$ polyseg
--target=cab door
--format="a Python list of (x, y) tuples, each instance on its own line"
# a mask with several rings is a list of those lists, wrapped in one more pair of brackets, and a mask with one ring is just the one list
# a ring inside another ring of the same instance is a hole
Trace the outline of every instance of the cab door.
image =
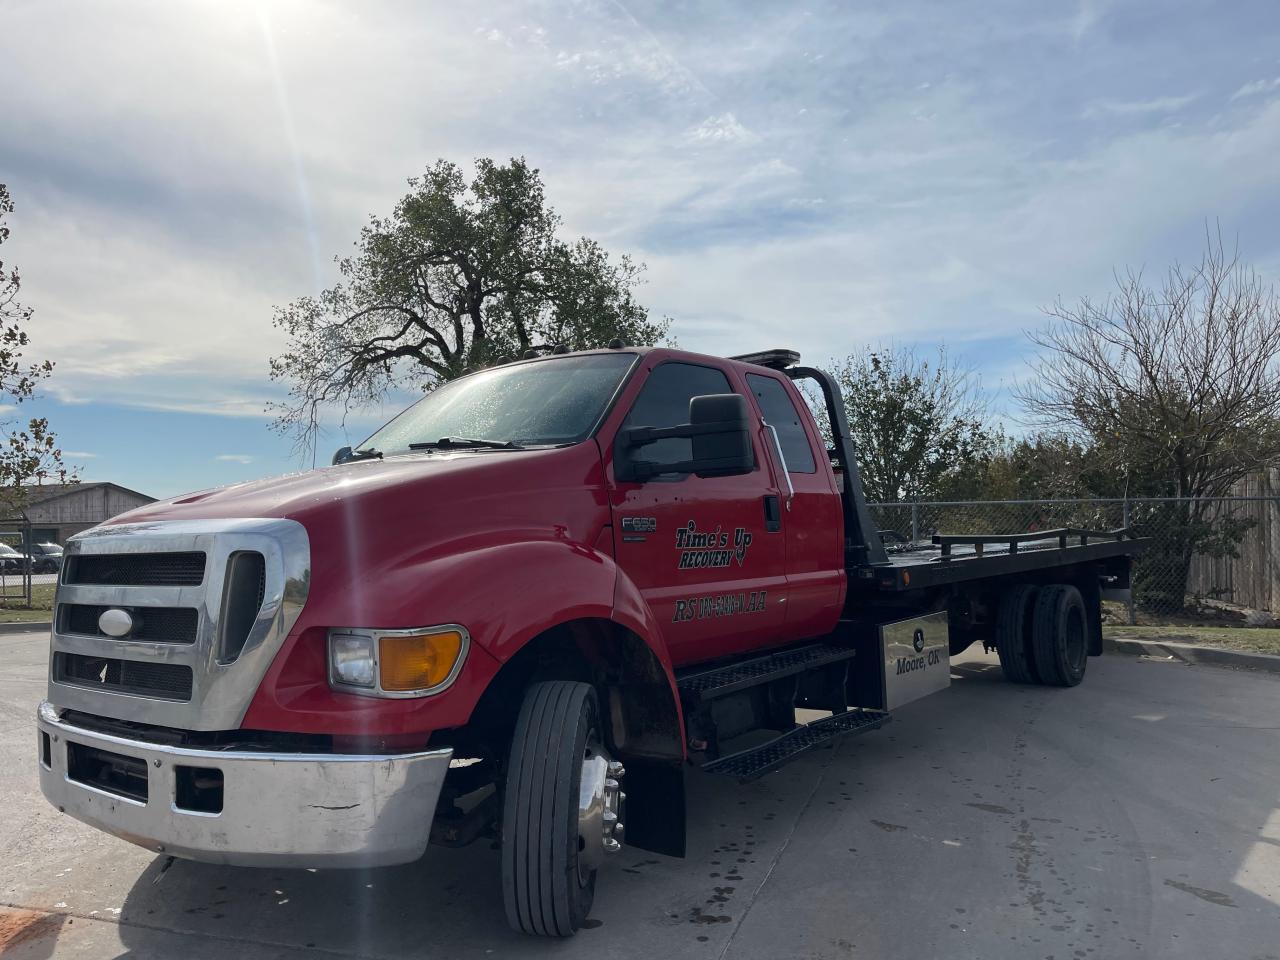
[(747, 373), (744, 379), (765, 422), (771, 429), (769, 453), (774, 460), (784, 488), (783, 516), (786, 535), (786, 566), (788, 581), (788, 605), (785, 629), (789, 638), (796, 640), (823, 635), (833, 629), (839, 619), (847, 588), (847, 575), (844, 563), (842, 506), (832, 471), (817, 458), (826, 449), (795, 385), (782, 375), (764, 371)]
[[(777, 642), (787, 614), (786, 537), (782, 522), (765, 519), (771, 496), (775, 504), (780, 493), (765, 455), (762, 429), (753, 431), (755, 466), (750, 473), (720, 478), (668, 473), (643, 482), (617, 482), (612, 468), (613, 436), (603, 450), (609, 470), (616, 559), (622, 572), (633, 581), (663, 629), (669, 651), (676, 664), (698, 662)], [(689, 422), (689, 399), (708, 394), (743, 393), (729, 369), (659, 358), (646, 358), (643, 381), (618, 428), (669, 427)], [(692, 458), (689, 439), (666, 439), (645, 447), (644, 460), (674, 464)]]

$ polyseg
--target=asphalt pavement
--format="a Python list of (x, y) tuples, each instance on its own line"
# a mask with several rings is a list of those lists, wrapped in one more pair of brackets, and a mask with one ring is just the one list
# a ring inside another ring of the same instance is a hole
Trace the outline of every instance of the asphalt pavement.
[(58, 815), (38, 794), (33, 714), (45, 688), (45, 637), (29, 633), (0, 638), (0, 904), (0, 950), (7, 958), (90, 957), (281, 960), (324, 956), (638, 958), (1038, 958), (1093, 960), (1128, 958), (1280, 958), (1280, 676), (1119, 656), (1091, 660), (1084, 685), (1071, 691), (1004, 684), (994, 658), (969, 653), (955, 661), (951, 689), (903, 708), (886, 729), (815, 752), (775, 774), (745, 787), (694, 772), (689, 776), (690, 852), (684, 861), (627, 850), (605, 868), (589, 928), (568, 943), (535, 941), (507, 932), (498, 884), (498, 854), (485, 842), (460, 850), (433, 848), (419, 864), (372, 871), (289, 871), (222, 868), (159, 857)]

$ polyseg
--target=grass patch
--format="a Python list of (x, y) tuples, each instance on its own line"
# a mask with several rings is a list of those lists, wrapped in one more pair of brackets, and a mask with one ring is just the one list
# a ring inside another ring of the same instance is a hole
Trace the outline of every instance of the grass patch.
[(1280, 628), (1240, 627), (1218, 628), (1178, 624), (1180, 625), (1103, 625), (1104, 637), (1196, 644), (1252, 652), (1280, 655)]
[[(37, 584), (32, 586), (32, 601), (30, 606), (25, 605), (21, 596), (0, 598), (0, 623), (11, 622), (48, 622), (51, 618), (54, 593), (56, 588), (56, 584)], [(14, 585), (8, 584), (11, 590)]]

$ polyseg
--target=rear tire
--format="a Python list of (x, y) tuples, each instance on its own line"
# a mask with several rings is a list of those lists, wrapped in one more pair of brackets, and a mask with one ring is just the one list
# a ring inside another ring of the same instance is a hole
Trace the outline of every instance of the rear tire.
[(566, 680), (534, 683), (526, 693), (513, 736), (505, 787), (502, 852), (504, 903), (509, 924), (515, 930), (539, 936), (566, 937), (573, 935), (586, 920), (594, 899), (596, 871), (580, 869), (579, 798), (584, 756), (590, 745), (602, 743), (597, 698), (592, 685)]
[(1036, 668), (1043, 684), (1074, 687), (1082, 681), (1086, 671), (1089, 628), (1083, 599), (1080, 592), (1074, 585), (1054, 584), (1043, 588), (1036, 602), (1032, 635), (1032, 644)]
[(1032, 649), (1032, 633), (1033, 617), (1040, 588), (1029, 584), (1020, 584), (1012, 587), (1001, 597), (997, 611), (995, 634), (996, 648), (1005, 677), (1011, 682), (1024, 684), (1040, 682)]

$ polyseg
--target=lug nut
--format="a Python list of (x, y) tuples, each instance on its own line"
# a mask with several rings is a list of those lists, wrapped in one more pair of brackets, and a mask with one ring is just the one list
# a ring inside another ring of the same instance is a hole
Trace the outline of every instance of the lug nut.
[[(617, 761), (609, 761), (607, 769), (607, 775), (612, 778), (621, 778), (625, 773), (625, 768), (621, 762)], [(616, 783), (612, 785), (617, 786)]]
[(606, 827), (616, 824), (618, 820), (617, 814), (612, 811), (606, 810), (603, 814), (603, 820)]
[(603, 846), (606, 852), (610, 854), (620, 852), (622, 848), (622, 846), (620, 842), (614, 839), (606, 838), (603, 843)]

